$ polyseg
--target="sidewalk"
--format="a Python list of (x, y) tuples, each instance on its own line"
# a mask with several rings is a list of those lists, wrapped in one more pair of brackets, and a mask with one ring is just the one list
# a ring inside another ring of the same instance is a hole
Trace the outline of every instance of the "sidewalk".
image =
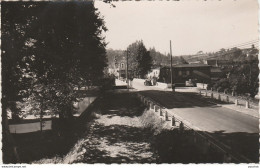
[[(222, 96), (228, 96), (230, 101), (235, 102), (236, 98), (241, 104), (245, 105), (247, 100), (242, 98), (238, 96), (233, 96), (229, 94), (226, 94), (222, 92), (219, 92), (207, 90), (208, 93), (212, 93), (211, 92), (215, 95), (213, 96), (220, 94)], [(258, 108), (259, 104), (258, 102), (254, 102), (251, 100), (249, 100), (249, 104), (250, 102), (251, 106), (254, 106)], [(207, 91), (205, 90), (199, 90), (203, 93), (204, 93)]]
[(231, 109), (244, 114), (254, 117), (259, 118), (259, 111), (252, 109), (247, 109), (244, 107), (239, 105), (237, 106), (233, 104), (224, 104), (220, 105), (219, 103), (220, 106)]
[(117, 79), (115, 80), (116, 86), (126, 86), (127, 85), (126, 82), (124, 82), (120, 80)]
[[(233, 104), (221, 104), (214, 102), (215, 103), (219, 106), (221, 106), (229, 109), (234, 110), (241, 113), (257, 118), (259, 118), (259, 111), (257, 107), (255, 105), (253, 109), (252, 107), (250, 108), (245, 108), (245, 105), (243, 104), (236, 105), (232, 103)], [(205, 96), (205, 92), (201, 92), (201, 94), (204, 98)], [(215, 94), (213, 99), (216, 100), (217, 98), (216, 96), (215, 98)], [(208, 99), (210, 95), (209, 92), (207, 97)], [(224, 100), (222, 99), (221, 99), (222, 101)]]

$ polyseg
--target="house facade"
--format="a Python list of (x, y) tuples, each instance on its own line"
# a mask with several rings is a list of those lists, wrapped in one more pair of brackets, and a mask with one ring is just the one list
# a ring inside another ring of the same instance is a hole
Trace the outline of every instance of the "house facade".
[[(172, 70), (173, 68), (173, 83), (181, 85), (185, 85), (186, 81), (193, 81), (196, 83), (210, 83), (211, 79), (211, 72), (210, 70), (211, 66), (203, 64), (181, 64), (177, 65), (173, 65)], [(170, 67), (164, 67), (160, 69), (159, 80), (160, 82), (169, 83), (171, 82), (171, 76)]]
[(160, 70), (160, 68), (156, 68), (152, 69), (147, 75), (147, 78), (153, 78), (154, 77), (159, 78)]

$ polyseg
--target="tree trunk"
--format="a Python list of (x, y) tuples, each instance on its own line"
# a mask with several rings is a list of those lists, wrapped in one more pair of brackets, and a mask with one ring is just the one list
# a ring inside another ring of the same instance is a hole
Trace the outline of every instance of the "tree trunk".
[(16, 148), (15, 142), (11, 134), (10, 134), (8, 121), (7, 114), (7, 107), (5, 102), (3, 102), (2, 107), (2, 133), (3, 137), (2, 141), (3, 145), (2, 149), (3, 153), (3, 163), (21, 163), (20, 158), (17, 151), (17, 146)]

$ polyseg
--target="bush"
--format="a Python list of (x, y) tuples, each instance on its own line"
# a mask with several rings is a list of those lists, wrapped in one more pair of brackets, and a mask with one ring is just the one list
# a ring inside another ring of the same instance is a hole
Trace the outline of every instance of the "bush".
[(230, 93), (231, 91), (231, 89), (229, 88), (225, 88), (224, 91), (226, 93)]
[(225, 90), (230, 90), (230, 84), (229, 79), (225, 78), (223, 79), (222, 79), (218, 81), (213, 85), (213, 89), (216, 90), (220, 91), (218, 92), (223, 92)]

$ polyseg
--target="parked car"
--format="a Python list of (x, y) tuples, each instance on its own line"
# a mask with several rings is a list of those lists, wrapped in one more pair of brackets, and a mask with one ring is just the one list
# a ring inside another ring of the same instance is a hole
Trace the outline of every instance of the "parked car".
[(152, 86), (151, 80), (150, 79), (146, 79), (144, 83), (145, 86)]

